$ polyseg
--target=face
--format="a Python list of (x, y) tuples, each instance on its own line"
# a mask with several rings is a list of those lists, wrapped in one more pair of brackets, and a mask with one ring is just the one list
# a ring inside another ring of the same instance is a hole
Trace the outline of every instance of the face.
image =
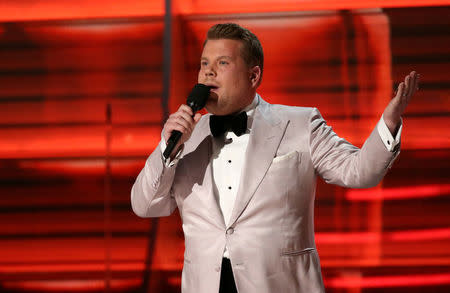
[(249, 68), (241, 55), (241, 48), (242, 44), (239, 40), (223, 39), (208, 40), (203, 49), (198, 77), (198, 82), (206, 85), (211, 86), (211, 93), (206, 105), (207, 111), (213, 114), (220, 115), (226, 115), (238, 112), (251, 103), (256, 93), (257, 83), (259, 79), (259, 66)]

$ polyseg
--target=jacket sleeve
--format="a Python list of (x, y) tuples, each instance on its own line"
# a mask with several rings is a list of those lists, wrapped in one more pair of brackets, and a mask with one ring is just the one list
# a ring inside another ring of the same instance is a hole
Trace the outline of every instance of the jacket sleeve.
[(392, 152), (388, 151), (383, 143), (376, 126), (360, 150), (342, 138), (338, 137), (331, 127), (327, 125), (318, 110), (314, 108), (310, 117), (310, 153), (313, 164), (316, 171), (326, 182), (352, 188), (365, 188), (372, 187), (378, 184), (384, 176), (392, 164), (399, 153), (399, 148)]
[(132, 208), (135, 214), (141, 217), (158, 217), (170, 215), (176, 208), (176, 202), (174, 197), (171, 193), (172, 186), (175, 174), (176, 164), (172, 166), (167, 167), (163, 159), (160, 144), (149, 157), (146, 162), (144, 167), (139, 174), (131, 190), (131, 202)]

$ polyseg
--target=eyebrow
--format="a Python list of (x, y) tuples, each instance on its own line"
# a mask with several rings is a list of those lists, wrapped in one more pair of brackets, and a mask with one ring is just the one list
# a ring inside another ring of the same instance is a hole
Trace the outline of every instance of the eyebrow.
[[(217, 59), (227, 58), (228, 59), (232, 59), (231, 56), (228, 56), (225, 55), (217, 57)], [(205, 57), (201, 57), (201, 60), (209, 60)]]

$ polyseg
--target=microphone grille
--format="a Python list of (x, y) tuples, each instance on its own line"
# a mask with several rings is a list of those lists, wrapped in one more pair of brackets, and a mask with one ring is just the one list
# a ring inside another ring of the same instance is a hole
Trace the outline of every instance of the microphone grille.
[(206, 102), (210, 94), (210, 87), (200, 83), (195, 85), (188, 96), (187, 101), (187, 105), (191, 107), (193, 110), (195, 112), (203, 108), (206, 104)]

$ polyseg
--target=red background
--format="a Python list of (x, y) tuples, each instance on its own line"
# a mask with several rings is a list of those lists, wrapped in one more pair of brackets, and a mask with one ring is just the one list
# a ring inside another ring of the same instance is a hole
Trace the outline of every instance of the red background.
[[(178, 213), (158, 220), (140, 219), (132, 213), (129, 201), (130, 189), (139, 171), (159, 140), (163, 121), (162, 92), (164, 13), (164, 1), (109, 1), (3, 0), (0, 4), (0, 292), (179, 292), (184, 246)], [(176, 110), (196, 80), (203, 39), (208, 28), (216, 22), (234, 21), (249, 28), (260, 37), (265, 53), (264, 79), (259, 92), (270, 103), (317, 107), (337, 133), (357, 145), (361, 145), (377, 122), (395, 87), (410, 70), (417, 70), (422, 76), (420, 90), (411, 103), (404, 118), (401, 155), (383, 181), (373, 189), (352, 190), (319, 183), (315, 211), (316, 238), (327, 292), (448, 292), (450, 288), (450, 154), (450, 74), (450, 7), (448, 1), (311, 1), (274, 0), (228, 1), (180, 1), (172, 4), (173, 40), (169, 112)]]

